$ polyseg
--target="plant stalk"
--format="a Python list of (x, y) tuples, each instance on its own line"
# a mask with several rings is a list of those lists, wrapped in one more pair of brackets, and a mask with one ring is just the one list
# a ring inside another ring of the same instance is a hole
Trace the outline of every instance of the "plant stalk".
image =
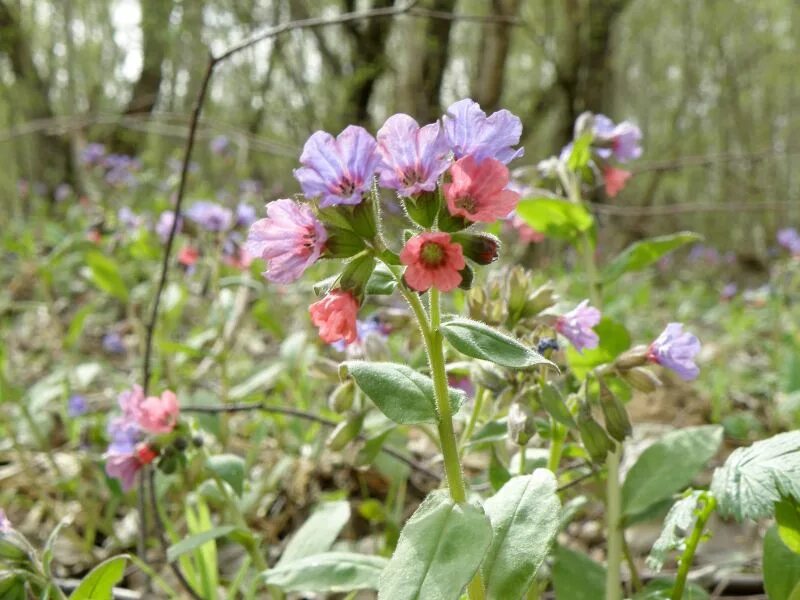
[(687, 541), (685, 549), (680, 559), (678, 571), (671, 596), (671, 600), (681, 600), (695, 553), (700, 542), (706, 525), (710, 517), (716, 508), (716, 499), (708, 493), (704, 497), (705, 505), (697, 516), (694, 527), (690, 536)]

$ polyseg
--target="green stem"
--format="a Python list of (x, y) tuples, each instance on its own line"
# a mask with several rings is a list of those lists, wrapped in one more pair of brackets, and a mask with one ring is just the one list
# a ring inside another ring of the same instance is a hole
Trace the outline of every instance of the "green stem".
[(625, 538), (623, 530), (622, 540), (624, 556), (627, 563), (628, 563), (631, 577), (631, 583), (634, 594), (640, 592), (643, 586), (638, 570), (629, 546)]
[(547, 468), (555, 474), (557, 473), (562, 454), (567, 431), (566, 428), (551, 417), (551, 426), (552, 436), (548, 459)]
[(675, 583), (671, 596), (671, 600), (682, 600), (684, 589), (697, 547), (702, 538), (704, 530), (708, 520), (713, 513), (716, 507), (716, 499), (712, 496), (707, 494), (702, 498), (706, 501), (704, 506), (697, 516), (694, 527), (681, 557)]
[(606, 589), (606, 600), (621, 600), (621, 586), (620, 569), (623, 551), (621, 521), (621, 488), (619, 482), (619, 467), (622, 447), (619, 445), (608, 454), (607, 461), (606, 507), (607, 515), (607, 566)]
[(484, 401), (489, 392), (488, 390), (480, 386), (478, 386), (476, 390), (475, 402), (474, 403), (470, 418), (461, 436), (459, 443), (460, 454), (463, 455), (465, 446), (469, 441), (473, 433), (482, 409)]
[(521, 476), (526, 474), (526, 445), (519, 445), (519, 475)]

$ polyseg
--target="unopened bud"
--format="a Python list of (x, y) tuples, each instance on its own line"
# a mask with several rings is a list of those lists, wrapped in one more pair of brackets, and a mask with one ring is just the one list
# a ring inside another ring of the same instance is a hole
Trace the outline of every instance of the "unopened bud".
[(355, 390), (353, 380), (348, 380), (337, 386), (330, 395), (328, 399), (328, 406), (332, 411), (340, 414), (350, 409), (353, 403)]
[(361, 431), (364, 418), (364, 414), (360, 413), (350, 417), (344, 421), (340, 422), (333, 430), (329, 436), (326, 443), (331, 450), (338, 451), (344, 448), (348, 443), (357, 438)]
[(614, 362), (614, 366), (619, 370), (623, 371), (646, 364), (648, 361), (648, 350), (646, 346), (640, 345), (623, 352)]
[(491, 363), (485, 362), (476, 362), (472, 364), (470, 371), (472, 380), (479, 385), (494, 393), (498, 393), (507, 387), (508, 383), (501, 369)]
[(173, 441), (172, 445), (176, 450), (181, 452), (185, 451), (188, 446), (188, 442), (185, 437), (179, 436)]
[(146, 465), (152, 463), (159, 455), (158, 450), (145, 443), (139, 443), (135, 449), (137, 458), (141, 464)]
[(192, 437), (192, 445), (198, 448), (202, 447), (204, 444), (204, 440), (202, 435), (199, 434)]
[(467, 265), (459, 272), (462, 278), (458, 286), (461, 290), (470, 290), (474, 279), (474, 275), (473, 271), (471, 267)]
[(596, 463), (602, 463), (605, 459), (608, 453), (612, 448), (612, 442), (603, 428), (591, 415), (588, 408), (580, 411), (577, 424), (581, 440), (592, 461)]
[(500, 243), (497, 237), (490, 234), (484, 233), (457, 233), (452, 235), (452, 241), (461, 245), (465, 257), (480, 265), (487, 265), (497, 260)]
[(487, 301), (486, 293), (482, 287), (472, 287), (466, 297), (467, 307), (469, 316), (472, 318), (479, 319), (483, 313), (483, 311)]
[(636, 367), (620, 372), (623, 379), (636, 389), (645, 393), (650, 393), (662, 385), (661, 381), (651, 370), (641, 367)]
[(594, 129), (595, 117), (591, 112), (585, 111), (579, 115), (575, 122), (574, 129), (574, 138), (576, 140), (585, 134), (591, 134)]
[(607, 386), (601, 378), (599, 381), (600, 389), (599, 399), (601, 408), (603, 413), (607, 431), (612, 438), (620, 442), (624, 441), (625, 438), (631, 434), (632, 430), (631, 424), (624, 406), (616, 396)]
[(525, 446), (536, 431), (534, 415), (530, 408), (521, 402), (515, 401), (510, 405), (507, 420), (509, 438), (516, 444), (520, 446)]
[(522, 313), (522, 317), (533, 317), (555, 304), (557, 298), (554, 290), (549, 283), (538, 288), (529, 295)]

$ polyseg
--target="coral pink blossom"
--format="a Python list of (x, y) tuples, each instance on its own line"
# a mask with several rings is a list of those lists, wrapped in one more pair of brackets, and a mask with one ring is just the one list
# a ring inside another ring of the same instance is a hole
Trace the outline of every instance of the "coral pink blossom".
[(134, 486), (136, 475), (143, 465), (135, 453), (111, 453), (106, 456), (106, 463), (105, 470), (109, 477), (115, 478), (120, 481), (123, 490), (128, 491)]
[(509, 171), (501, 162), (489, 157), (478, 164), (472, 156), (466, 156), (455, 163), (451, 168), (452, 183), (444, 184), (444, 192), (450, 214), (459, 215), (471, 221), (489, 223), (508, 216), (515, 209), (520, 197), (518, 193), (505, 189), (509, 182)]
[(357, 323), (357, 313), (359, 305), (354, 296), (349, 292), (341, 290), (334, 290), (329, 293), (321, 300), (311, 305), (309, 309), (312, 321), (319, 330), (319, 335), (322, 340), (328, 343), (343, 341), (347, 344), (353, 343), (358, 338)]
[(137, 424), (144, 430), (150, 433), (157, 434), (169, 433), (173, 430), (177, 422), (179, 411), (179, 407), (176, 395), (172, 392), (167, 390), (162, 393), (160, 397), (154, 396), (147, 397), (136, 406), (134, 410), (134, 414)]
[(626, 170), (614, 168), (615, 167), (607, 166), (603, 168), (603, 174), (606, 194), (610, 197), (615, 197), (625, 186), (627, 182), (631, 177), (632, 173)]
[(185, 246), (179, 251), (178, 258), (178, 262), (186, 267), (190, 267), (196, 263), (200, 255), (199, 250), (191, 246)]
[(529, 226), (525, 220), (515, 214), (511, 219), (511, 226), (516, 232), (520, 240), (526, 243), (539, 243), (545, 240), (546, 238), (545, 234)]
[[(459, 244), (452, 242), (450, 234), (441, 232), (429, 232), (420, 234), (409, 239), (400, 254), (400, 261), (407, 266), (404, 277), (406, 282), (412, 289), (423, 292), (433, 287), (445, 292), (450, 291), (458, 286), (462, 280), (461, 270), (466, 266), (462, 248)], [(489, 162), (488, 158), (484, 163)]]

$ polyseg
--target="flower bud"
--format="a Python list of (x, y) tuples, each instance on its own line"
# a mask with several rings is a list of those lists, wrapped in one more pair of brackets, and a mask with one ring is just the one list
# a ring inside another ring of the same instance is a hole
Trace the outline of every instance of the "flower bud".
[(181, 452), (185, 451), (188, 446), (188, 443), (185, 437), (179, 436), (173, 442), (173, 446), (177, 451)]
[(537, 289), (529, 295), (522, 313), (522, 317), (530, 317), (535, 316), (554, 305), (557, 299), (554, 289), (549, 284), (545, 284)]
[(337, 386), (330, 395), (328, 399), (328, 406), (332, 412), (343, 413), (350, 409), (354, 400), (354, 384), (352, 380), (348, 380)]
[(530, 274), (520, 267), (516, 266), (510, 270), (506, 281), (507, 289), (507, 300), (509, 313), (513, 315), (521, 315), (528, 300), (530, 283)]
[(585, 134), (593, 134), (595, 118), (591, 112), (585, 111), (579, 115), (574, 124), (574, 138), (576, 140)]
[(648, 360), (648, 351), (647, 347), (643, 345), (639, 345), (624, 352), (615, 360), (614, 365), (617, 369), (623, 371), (647, 364)]
[(581, 440), (592, 461), (596, 463), (602, 463), (605, 459), (609, 451), (612, 451), (612, 442), (603, 428), (591, 415), (587, 406), (579, 412), (577, 423)]
[(496, 394), (500, 392), (508, 386), (508, 382), (505, 377), (503, 371), (492, 363), (481, 361), (472, 363), (470, 371), (471, 378), (475, 383)]
[(478, 319), (482, 314), (485, 306), (488, 300), (486, 293), (482, 287), (473, 287), (466, 296), (466, 300), (469, 317)]
[(615, 396), (602, 379), (599, 380), (600, 392), (599, 397), (601, 409), (603, 413), (607, 431), (612, 438), (620, 442), (624, 441), (625, 438), (631, 434), (632, 430), (631, 424), (626, 411), (620, 400)]
[(480, 265), (488, 265), (497, 260), (500, 243), (497, 237), (490, 234), (484, 233), (458, 233), (452, 235), (452, 241), (461, 245), (465, 257)]
[(350, 417), (336, 426), (328, 437), (326, 443), (331, 450), (338, 451), (344, 448), (350, 442), (357, 438), (361, 431), (364, 418), (363, 412)]
[(515, 401), (510, 405), (508, 413), (507, 421), (509, 437), (511, 441), (520, 446), (525, 446), (536, 432), (535, 422), (533, 413), (529, 407), (521, 402)]
[(641, 367), (635, 367), (621, 372), (622, 378), (633, 387), (638, 390), (645, 393), (650, 393), (662, 385), (661, 380), (653, 373), (648, 369)]

